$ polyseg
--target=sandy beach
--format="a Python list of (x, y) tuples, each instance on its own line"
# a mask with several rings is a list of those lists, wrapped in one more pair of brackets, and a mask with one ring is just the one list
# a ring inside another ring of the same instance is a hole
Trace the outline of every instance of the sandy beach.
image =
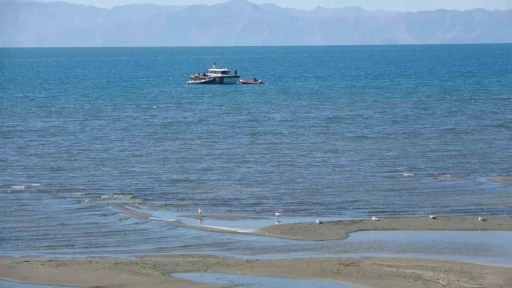
[(512, 286), (512, 267), (475, 264), (447, 261), (412, 259), (316, 259), (274, 260), (246, 260), (204, 255), (174, 255), (172, 256), (146, 256), (131, 260), (106, 258), (68, 259), (0, 258), (0, 278), (24, 282), (93, 287), (218, 287), (218, 286), (199, 284), (170, 277), (171, 273), (209, 272), (308, 279), (319, 279), (338, 281), (366, 287), (484, 287), (491, 288)]
[[(512, 287), (512, 266), (506, 266), (428, 259), (384, 258), (316, 258), (281, 259), (266, 259), (252, 260), (211, 255), (188, 254), (141, 256), (133, 259), (119, 258), (76, 258), (72, 259), (24, 257), (20, 258), (0, 257), (0, 279), (31, 283), (64, 285), (82, 287), (153, 287), (157, 288), (170, 287), (200, 288), (205, 287), (233, 287), (194, 283), (189, 281), (171, 277), (172, 273), (220, 273), (244, 275), (338, 281), (362, 287), (377, 287), (381, 288), (402, 287), (465, 287), (483, 287), (487, 288)], [(378, 221), (366, 220), (347, 220), (333, 221), (317, 224), (313, 222), (274, 225), (243, 233), (262, 236), (316, 241), (344, 239), (354, 232), (363, 231), (396, 230), (401, 231), (424, 231), (433, 230), (442, 231), (465, 230), (469, 231), (484, 230), (512, 231), (512, 217), (490, 217), (485, 221), (478, 221), (478, 217), (445, 217), (441, 216), (434, 220), (428, 217), (394, 218), (382, 218)], [(153, 217), (149, 212), (123, 205), (115, 207), (130, 217), (149, 219)], [(189, 228), (227, 233), (238, 233), (236, 229), (228, 230), (220, 228), (189, 225), (179, 221), (167, 221), (169, 225), (176, 225)], [(183, 216), (193, 218), (192, 214)], [(208, 215), (213, 219), (215, 215)]]

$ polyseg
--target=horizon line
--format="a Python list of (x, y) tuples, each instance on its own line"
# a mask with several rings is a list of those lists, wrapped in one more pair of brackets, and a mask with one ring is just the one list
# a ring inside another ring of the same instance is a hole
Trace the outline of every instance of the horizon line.
[(494, 43), (490, 42), (488, 43), (436, 43), (414, 44), (344, 44), (322, 45), (306, 45), (308, 44), (300, 45), (254, 45), (222, 46), (213, 45), (195, 46), (0, 46), (0, 49), (67, 49), (74, 48), (78, 49), (91, 48), (105, 48), (109, 49), (122, 48), (257, 48), (297, 47), (354, 47), (361, 46), (372, 47), (395, 46), (458, 46), (481, 45), (512, 45), (512, 42), (498, 42)]

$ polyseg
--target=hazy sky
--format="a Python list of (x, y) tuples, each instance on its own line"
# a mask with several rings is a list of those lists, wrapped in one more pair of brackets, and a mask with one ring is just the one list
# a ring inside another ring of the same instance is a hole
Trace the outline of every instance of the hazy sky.
[[(467, 10), (477, 8), (484, 8), (492, 10), (497, 9), (512, 9), (512, 0), (251, 0), (251, 2), (258, 3), (273, 3), (283, 7), (291, 7), (301, 9), (311, 9), (317, 6), (330, 7), (328, 8), (351, 6), (355, 5), (360, 6), (369, 10), (380, 9), (398, 11), (413, 11), (424, 10), (447, 9)], [(206, 4), (210, 5), (222, 2), (227, 2), (227, 0), (62, 0), (65, 2), (92, 5), (100, 7), (112, 7), (118, 5), (141, 3), (153, 3), (161, 5), (179, 5)], [(48, 2), (54, 0), (42, 0)]]

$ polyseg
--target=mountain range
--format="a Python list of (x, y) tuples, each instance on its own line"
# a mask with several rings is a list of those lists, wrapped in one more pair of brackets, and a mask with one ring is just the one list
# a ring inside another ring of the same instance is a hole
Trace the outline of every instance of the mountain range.
[(301, 10), (281, 7), (273, 4), (257, 4), (244, 0), (234, 0), (216, 5), (164, 6), (149, 4), (117, 6), (109, 9), (58, 2), (38, 2), (2, 0), (0, 4), (0, 47), (33, 47), (148, 46), (250, 46), (273, 45), (368, 45), (391, 44), (440, 44), (463, 43), (512, 43), (512, 10), (493, 10), (477, 9), (466, 11), (443, 10), (412, 12), (398, 12), (377, 10), (369, 11), (357, 6), (331, 9), (320, 7), (310, 10)]

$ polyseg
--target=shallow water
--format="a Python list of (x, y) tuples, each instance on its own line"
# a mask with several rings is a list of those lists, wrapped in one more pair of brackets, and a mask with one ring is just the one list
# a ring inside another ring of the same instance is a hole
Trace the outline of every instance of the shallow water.
[(0, 280), (0, 288), (79, 288), (77, 287), (68, 286), (56, 285), (47, 285), (31, 284), (18, 282), (14, 282), (5, 280)]
[(311, 287), (324, 288), (353, 288), (358, 287), (342, 283), (330, 281), (325, 281), (302, 279), (295, 279), (271, 277), (251, 276), (230, 274), (212, 273), (179, 273), (171, 275), (174, 277), (192, 281), (197, 283), (227, 285), (236, 285), (236, 287), (258, 287), (277, 288), (286, 287), (307, 288)]
[[(199, 253), (250, 259), (271, 259), (317, 257), (406, 257), (443, 259), (500, 264), (512, 264), (512, 232), (506, 231), (372, 231), (351, 233), (347, 239), (331, 241), (300, 241), (252, 235), (250, 232), (269, 225), (275, 225), (275, 217), (259, 219), (247, 219), (243, 216), (232, 215), (232, 220), (216, 220), (218, 215), (207, 215), (201, 221), (189, 218), (190, 216), (153, 208), (154, 209), (137, 209), (136, 211), (152, 214), (150, 219), (139, 219), (127, 217), (123, 212), (109, 216), (117, 219), (117, 225), (132, 227), (132, 233), (118, 233), (115, 238), (120, 242), (99, 240), (102, 245), (93, 248), (83, 247), (26, 249), (14, 247), (12, 251), (2, 251), (3, 255), (16, 256), (40, 255), (58, 257), (81, 257), (93, 255), (99, 256), (130, 257), (147, 254)], [(312, 218), (281, 216), (281, 223), (314, 222)], [(230, 233), (222, 233), (201, 230), (201, 227), (213, 227)], [(190, 227), (178, 227), (168, 220), (186, 222)], [(127, 243), (137, 243), (128, 248)], [(97, 231), (95, 235), (101, 235), (102, 231)], [(226, 214), (219, 218), (226, 219)], [(107, 232), (111, 225), (106, 225)]]

